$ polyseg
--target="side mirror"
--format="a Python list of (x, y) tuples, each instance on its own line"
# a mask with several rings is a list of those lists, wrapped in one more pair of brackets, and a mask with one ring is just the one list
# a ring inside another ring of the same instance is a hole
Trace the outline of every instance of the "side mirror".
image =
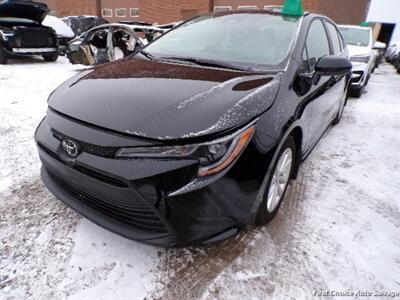
[(345, 75), (351, 71), (352, 69), (352, 65), (349, 59), (342, 57), (340, 57), (328, 55), (321, 58), (317, 63), (315, 67), (316, 74), (323, 76), (335, 76)]
[(375, 42), (373, 46), (373, 49), (376, 50), (381, 50), (385, 49), (387, 45), (385, 44), (387, 43), (379, 42)]

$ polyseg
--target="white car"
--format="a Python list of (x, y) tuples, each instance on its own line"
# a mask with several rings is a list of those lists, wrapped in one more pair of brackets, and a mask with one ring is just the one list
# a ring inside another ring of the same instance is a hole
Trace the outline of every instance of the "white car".
[(368, 83), (369, 78), (374, 69), (377, 56), (375, 49), (381, 49), (383, 46), (376, 44), (375, 46), (373, 39), (372, 31), (371, 27), (347, 25), (339, 25), (339, 28), (347, 45), (351, 61), (353, 65), (353, 73), (350, 88), (350, 94), (356, 97), (360, 97), (364, 88)]
[(53, 28), (57, 35), (58, 40), (59, 44), (59, 50), (60, 54), (64, 55), (66, 46), (67, 46), (68, 42), (72, 40), (75, 36), (75, 34), (71, 28), (65, 23), (60, 19), (54, 16), (48, 15), (44, 18), (42, 24), (45, 26)]

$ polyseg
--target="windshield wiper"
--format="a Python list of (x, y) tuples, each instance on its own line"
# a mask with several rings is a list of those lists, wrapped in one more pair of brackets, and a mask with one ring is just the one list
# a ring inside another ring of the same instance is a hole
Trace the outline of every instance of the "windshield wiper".
[(189, 57), (171, 56), (167, 56), (163, 57), (158, 58), (162, 60), (181, 61), (193, 63), (198, 65), (214, 67), (219, 67), (233, 70), (246, 71), (254, 71), (254, 70), (250, 68), (246, 68), (238, 66), (237, 65), (225, 62), (198, 58)]

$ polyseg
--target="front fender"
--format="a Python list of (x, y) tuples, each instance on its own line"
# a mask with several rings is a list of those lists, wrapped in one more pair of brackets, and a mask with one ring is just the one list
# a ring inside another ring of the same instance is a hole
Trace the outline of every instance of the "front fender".
[[(290, 125), (288, 129), (284, 132), (276, 147), (272, 150), (273, 154), (267, 170), (265, 175), (263, 179), (259, 190), (257, 194), (256, 199), (254, 202), (247, 221), (247, 224), (250, 225), (254, 224), (255, 222), (258, 211), (261, 204), (264, 199), (264, 193), (268, 183), (269, 178), (273, 170), (272, 171), (273, 166), (282, 147), (288, 137), (293, 133), (296, 128), (299, 128), (304, 133), (304, 120), (298, 119)], [(302, 138), (302, 146), (297, 149), (297, 158), (295, 168), (295, 175), (297, 172), (300, 164), (302, 160), (302, 151), (304, 140)]]

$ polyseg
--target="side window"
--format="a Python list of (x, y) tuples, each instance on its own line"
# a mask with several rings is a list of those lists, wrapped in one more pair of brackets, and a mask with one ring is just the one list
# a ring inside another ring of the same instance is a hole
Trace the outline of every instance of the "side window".
[(328, 22), (324, 23), (326, 24), (330, 37), (331, 37), (332, 45), (334, 53), (332, 54), (337, 55), (341, 52), (341, 47), (339, 37), (336, 29), (334, 25)]
[(311, 26), (310, 26), (306, 42), (306, 46), (307, 48), (310, 71), (314, 71), (316, 64), (320, 58), (326, 55), (330, 54), (329, 44), (325, 29), (321, 20), (317, 20), (312, 22)]

